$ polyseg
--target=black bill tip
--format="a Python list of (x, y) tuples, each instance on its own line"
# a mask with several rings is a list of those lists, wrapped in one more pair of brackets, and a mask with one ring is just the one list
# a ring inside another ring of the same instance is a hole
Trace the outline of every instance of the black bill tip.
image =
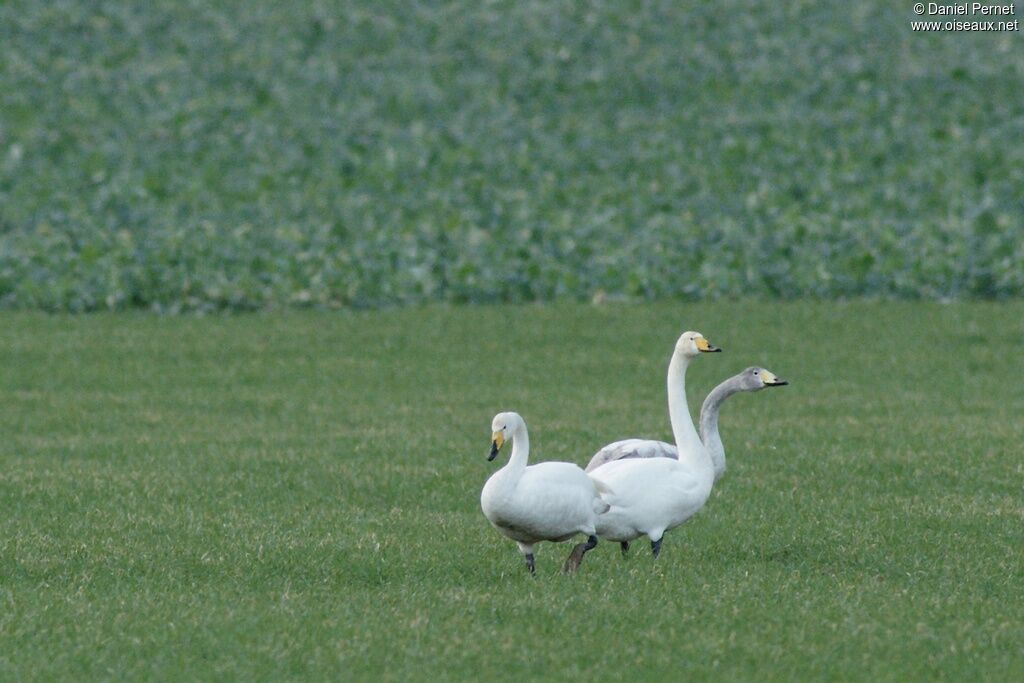
[(487, 457), (487, 461), (492, 461), (497, 455), (499, 451), (499, 448), (496, 442), (492, 442), (490, 451)]

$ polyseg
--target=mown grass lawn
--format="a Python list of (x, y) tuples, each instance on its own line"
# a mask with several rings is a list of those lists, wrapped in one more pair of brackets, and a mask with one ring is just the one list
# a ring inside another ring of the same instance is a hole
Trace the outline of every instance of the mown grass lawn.
[[(362, 314), (303, 313), (209, 318), (112, 315), (81, 317), (3, 314), (0, 327), (0, 679), (30, 679), (488, 679), (499, 678), (702, 680), (1020, 680), (1024, 675), (1024, 511), (1022, 450), (1024, 304), (746, 304), (433, 308)], [(701, 515), (668, 535), (658, 563), (642, 544), (626, 562), (612, 543), (598, 546), (575, 578), (557, 573), (569, 546), (542, 545), (535, 579), (527, 575), (514, 545), (492, 531), (477, 507), (480, 487), (498, 463), (486, 463), (490, 417), (509, 408), (526, 416), (537, 458), (585, 461), (597, 446), (624, 435), (669, 436), (663, 383), (667, 357), (679, 331), (700, 329), (726, 352), (694, 363), (688, 379), (693, 407), (714, 382), (751, 364), (763, 364), (791, 381), (790, 387), (731, 399), (721, 421), (731, 468)]]

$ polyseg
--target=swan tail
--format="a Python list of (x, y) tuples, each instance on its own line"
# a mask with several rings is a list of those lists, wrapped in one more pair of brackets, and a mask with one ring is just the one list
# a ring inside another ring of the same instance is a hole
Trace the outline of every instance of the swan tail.
[(591, 481), (593, 482), (596, 489), (599, 495), (603, 496), (608, 495), (614, 495), (614, 491), (605, 483), (595, 478), (591, 477)]
[(611, 506), (607, 499), (615, 495), (613, 490), (605, 483), (592, 477), (591, 478), (598, 495), (594, 500), (594, 511), (598, 514), (602, 514), (608, 511)]

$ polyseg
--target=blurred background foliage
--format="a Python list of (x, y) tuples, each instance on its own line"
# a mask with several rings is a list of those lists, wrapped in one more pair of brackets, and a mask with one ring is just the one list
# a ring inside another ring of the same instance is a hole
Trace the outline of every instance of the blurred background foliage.
[(219, 0), (128, 2), (10, 0), (0, 4), (0, 307), (77, 311), (139, 307), (165, 311), (313, 306), (372, 307), (427, 301), (476, 302), (611, 298), (813, 297), (1000, 298), (1024, 295), (1024, 36), (1020, 33), (912, 33), (909, 1), (612, 1), (288, 2)]

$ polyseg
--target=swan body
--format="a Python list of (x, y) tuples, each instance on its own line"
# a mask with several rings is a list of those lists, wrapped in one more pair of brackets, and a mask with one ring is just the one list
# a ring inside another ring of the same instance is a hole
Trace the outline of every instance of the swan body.
[(597, 519), (597, 530), (600, 537), (622, 543), (624, 553), (628, 546), (628, 542), (646, 534), (651, 540), (653, 555), (658, 556), (663, 533), (682, 524), (703, 507), (711, 492), (714, 481), (714, 468), (710, 455), (699, 437), (688, 411), (685, 393), (685, 371), (691, 360), (704, 352), (718, 351), (698, 332), (686, 332), (678, 339), (670, 364), (667, 378), (671, 421), (678, 454), (677, 458), (629, 458), (612, 461), (592, 471), (590, 476), (615, 493), (606, 497), (612, 508)]
[[(596, 523), (599, 515), (610, 509), (601, 497), (610, 493), (608, 489), (591, 478), (577, 465), (566, 462), (546, 462), (528, 466), (529, 440), (525, 422), (516, 412), (499, 413), (492, 422), (492, 446), (489, 460), (494, 458), (506, 440), (512, 440), (512, 451), (508, 463), (488, 479), (481, 493), (481, 508), (488, 521), (503, 535), (516, 541), (530, 571), (534, 571), (533, 546), (540, 541), (566, 541), (581, 533), (588, 536), (588, 544), (580, 544), (574, 551), (576, 567), (584, 554), (596, 545)], [(574, 570), (572, 554), (565, 568)]]
[(657, 550), (664, 532), (680, 525), (701, 509), (709, 496), (713, 485), (713, 470), (688, 467), (673, 459), (665, 458), (616, 460), (606, 465), (592, 476), (615, 490), (615, 496), (610, 499), (612, 506), (608, 513), (602, 515), (598, 523), (598, 536), (604, 539), (626, 543), (642, 536), (648, 536)]
[[(725, 452), (718, 426), (718, 419), (721, 407), (725, 400), (736, 393), (759, 391), (767, 387), (782, 386), (789, 383), (766, 369), (753, 366), (722, 382), (709, 393), (702, 406), (699, 419), (701, 440), (710, 453), (714, 465), (716, 482), (722, 477), (726, 469)], [(634, 458), (664, 458), (679, 459), (676, 445), (660, 441), (634, 438), (619, 441), (606, 445), (595, 454), (585, 469), (588, 473), (612, 461)]]

